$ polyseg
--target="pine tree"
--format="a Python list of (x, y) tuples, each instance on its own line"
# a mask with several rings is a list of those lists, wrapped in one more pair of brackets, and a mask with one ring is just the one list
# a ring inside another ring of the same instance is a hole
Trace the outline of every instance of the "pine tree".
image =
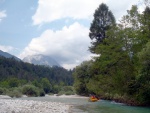
[(91, 24), (89, 36), (91, 38), (92, 42), (92, 46), (90, 47), (90, 51), (93, 53), (95, 53), (95, 49), (99, 43), (102, 43), (103, 39), (107, 37), (106, 35), (106, 31), (110, 29), (112, 25), (113, 27), (115, 24), (115, 19), (113, 13), (111, 12), (106, 4), (102, 3), (96, 10), (94, 14), (94, 19), (92, 23)]

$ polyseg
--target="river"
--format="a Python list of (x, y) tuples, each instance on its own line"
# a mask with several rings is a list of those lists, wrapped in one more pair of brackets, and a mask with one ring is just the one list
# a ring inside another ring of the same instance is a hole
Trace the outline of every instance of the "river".
[(22, 99), (28, 100), (45, 101), (56, 102), (60, 102), (71, 105), (71, 108), (69, 113), (150, 113), (150, 108), (146, 107), (138, 107), (128, 106), (124, 104), (120, 103), (118, 103), (111, 101), (101, 100), (97, 102), (88, 102), (88, 99), (86, 98), (77, 98), (67, 97), (51, 96), (47, 96), (43, 97), (29, 97), (19, 98)]

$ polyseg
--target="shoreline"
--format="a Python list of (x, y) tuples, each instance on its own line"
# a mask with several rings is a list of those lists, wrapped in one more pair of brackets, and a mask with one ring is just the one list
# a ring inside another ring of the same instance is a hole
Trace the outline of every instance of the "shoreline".
[[(44, 101), (28, 100), (22, 100), (18, 98), (14, 98), (16, 99), (10, 97), (6, 95), (0, 95), (0, 113), (70, 113), (70, 108), (71, 110), (72, 105), (67, 104), (59, 102), (52, 102)], [(88, 98), (88, 97), (76, 95), (63, 95), (59, 96), (53, 95), (46, 95), (44, 96), (48, 96), (56, 98)], [(28, 97), (24, 95), (23, 95), (22, 97)]]
[(45, 95), (47, 96), (54, 97), (67, 98), (87, 98), (89, 97), (77, 95), (62, 95), (58, 96), (55, 94), (53, 95)]
[(43, 102), (39, 101), (27, 100), (21, 100), (15, 99), (17, 100), (7, 99), (0, 99), (0, 113), (69, 113), (69, 110), (70, 106), (62, 103), (54, 102), (45, 102), (47, 101)]
[(30, 100), (22, 100), (15, 98), (17, 99), (14, 99), (8, 96), (2, 95), (0, 95), (0, 113), (69, 113), (70, 105), (64, 104), (65, 103), (55, 102), (40, 101)]

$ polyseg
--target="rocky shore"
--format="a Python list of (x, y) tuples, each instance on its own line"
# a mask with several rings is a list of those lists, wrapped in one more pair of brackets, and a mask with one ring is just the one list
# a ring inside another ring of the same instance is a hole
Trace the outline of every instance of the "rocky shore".
[(4, 99), (0, 98), (0, 113), (68, 113), (69, 111), (69, 105), (66, 105), (62, 103), (54, 102), (43, 102), (39, 101), (27, 100), (7, 99), (9, 98), (5, 99), (7, 98)]

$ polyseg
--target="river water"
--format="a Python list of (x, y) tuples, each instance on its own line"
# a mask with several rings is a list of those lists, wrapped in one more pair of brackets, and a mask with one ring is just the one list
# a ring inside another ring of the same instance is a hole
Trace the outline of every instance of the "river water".
[(68, 113), (150, 113), (150, 108), (146, 107), (138, 107), (128, 106), (124, 104), (120, 103), (118, 103), (111, 101), (101, 100), (97, 102), (88, 102), (88, 99), (86, 98), (77, 98), (67, 97), (51, 96), (46, 96), (44, 97), (31, 97), (21, 98), (19, 99), (31, 100), (42, 101), (59, 102), (71, 105), (70, 112)]

